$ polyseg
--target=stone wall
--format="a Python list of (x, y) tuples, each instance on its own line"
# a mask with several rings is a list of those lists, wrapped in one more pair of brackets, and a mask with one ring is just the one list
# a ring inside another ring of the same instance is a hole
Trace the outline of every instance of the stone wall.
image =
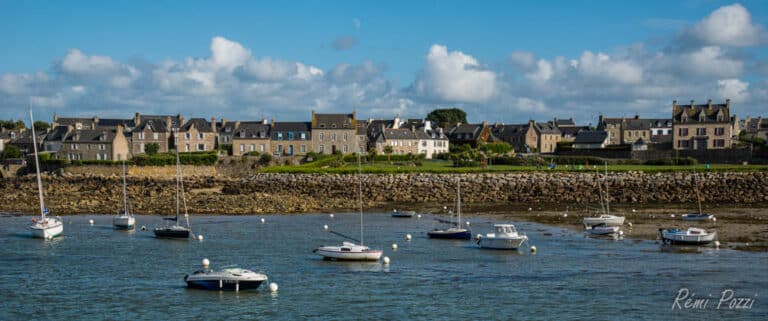
[[(499, 204), (503, 206), (556, 206), (597, 203), (599, 199), (598, 184), (603, 181), (594, 173), (527, 173), (498, 174), (362, 174), (365, 207), (424, 203), (449, 205), (455, 201), (457, 176), (461, 178), (463, 202), (471, 204)], [(224, 176), (191, 176), (184, 181), (190, 213), (209, 214), (291, 213), (352, 210), (356, 207), (358, 178), (354, 175), (307, 174), (258, 174), (243, 178), (231, 178)], [(96, 213), (101, 214), (116, 213), (122, 205), (121, 180), (120, 175), (99, 175), (95, 172), (79, 175), (71, 172), (63, 176), (44, 176), (44, 182), (47, 206), (56, 214)], [(694, 210), (697, 198), (690, 173), (615, 173), (609, 175), (606, 181), (612, 204), (658, 203), (677, 204), (690, 204)], [(764, 207), (768, 204), (768, 172), (739, 172), (735, 173), (701, 173), (698, 177), (702, 200), (707, 203), (736, 204)], [(129, 195), (134, 212), (148, 214), (172, 214), (175, 208), (175, 180), (151, 176), (159, 172), (139, 170), (138, 176), (132, 173), (128, 178)], [(37, 194), (34, 175), (0, 180), (0, 212), (35, 212), (37, 207)], [(163, 172), (175, 168), (169, 165)]]
[[(85, 165), (81, 166), (69, 166), (62, 169), (63, 176), (75, 176), (88, 175), (105, 177), (114, 176), (122, 176), (122, 166), (118, 165)], [(145, 177), (163, 179), (168, 179), (176, 176), (176, 166), (132, 166), (127, 166), (127, 171), (129, 176), (140, 177)], [(183, 165), (181, 166), (184, 177), (203, 176), (216, 176), (218, 173), (216, 166), (201, 166)]]

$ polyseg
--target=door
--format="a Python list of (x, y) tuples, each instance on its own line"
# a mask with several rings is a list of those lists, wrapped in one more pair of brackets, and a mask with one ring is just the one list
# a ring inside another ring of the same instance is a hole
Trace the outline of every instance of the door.
[(288, 148), (288, 155), (293, 155), (294, 153), (294, 147), (293, 145), (289, 145)]
[(336, 152), (336, 145), (332, 145), (332, 154), (335, 154)]

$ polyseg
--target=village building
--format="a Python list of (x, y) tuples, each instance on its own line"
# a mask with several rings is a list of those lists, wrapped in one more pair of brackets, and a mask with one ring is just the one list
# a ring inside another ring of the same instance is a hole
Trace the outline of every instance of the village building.
[(311, 128), (312, 135), (311, 139), (312, 145), (312, 150), (320, 154), (330, 154), (339, 152), (343, 154), (349, 154), (359, 151), (358, 140), (357, 136), (358, 132), (358, 123), (356, 117), (356, 113), (346, 114), (318, 114), (312, 111)]
[[(308, 122), (273, 122), (271, 129), (271, 150), (273, 155), (279, 156), (283, 155), (287, 156), (304, 155), (312, 151), (314, 141), (313, 137), (315, 133), (312, 129), (312, 124)], [(355, 136), (347, 136), (348, 138)], [(343, 132), (348, 135), (348, 132)], [(336, 132), (334, 134), (340, 134)]]
[(677, 101), (673, 101), (672, 115), (673, 117), (673, 148), (676, 150), (692, 150), (725, 149), (731, 147), (732, 133), (732, 128), (730, 110), (730, 100), (727, 98), (724, 104), (713, 104), (711, 100), (704, 104), (696, 105), (693, 100), (687, 105), (678, 105)]
[(469, 145), (474, 148), (475, 148), (482, 144), (495, 141), (495, 139), (491, 131), (491, 127), (488, 126), (487, 121), (480, 124), (465, 124), (459, 123), (449, 129), (447, 135), (451, 144), (456, 146), (465, 145)]
[[(59, 149), (56, 154), (58, 159), (64, 159), (72, 161), (77, 160), (108, 160), (112, 161), (125, 160), (130, 158), (129, 144), (124, 134), (124, 128), (119, 125), (112, 129), (101, 128), (97, 129), (84, 129), (78, 130), (68, 124), (68, 130), (61, 135), (54, 137), (61, 140)], [(56, 126), (60, 129), (65, 126)]]
[(610, 131), (599, 131), (581, 132), (575, 139), (572, 146), (574, 150), (583, 149), (602, 149), (609, 145), (610, 139)]
[(213, 118), (211, 123), (202, 118), (192, 118), (178, 130), (178, 138), (175, 140), (180, 147), (179, 152), (196, 152), (213, 151), (216, 146), (216, 124)]
[(405, 155), (410, 154), (414, 155), (418, 154), (419, 137), (417, 135), (415, 131), (405, 128), (386, 128), (378, 134), (379, 135), (375, 141), (377, 154), (386, 154), (385, 151), (387, 146), (391, 147), (393, 155)]
[(241, 156), (250, 153), (270, 153), (271, 149), (270, 141), (271, 129), (271, 125), (265, 119), (261, 121), (245, 121), (236, 123), (237, 127), (231, 133), (229, 142), (232, 146), (232, 156)]
[(561, 140), (561, 132), (552, 122), (540, 123), (531, 120), (526, 124), (520, 124), (506, 125), (498, 124), (493, 126), (492, 131), (492, 135), (495, 140), (505, 142), (511, 145), (514, 150), (518, 153), (529, 153), (533, 152), (546, 153), (554, 153), (557, 147), (557, 143)]

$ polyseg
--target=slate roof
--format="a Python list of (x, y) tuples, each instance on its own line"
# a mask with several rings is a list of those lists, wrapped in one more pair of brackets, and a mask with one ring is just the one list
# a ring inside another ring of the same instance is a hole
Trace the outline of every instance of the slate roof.
[(241, 122), (238, 128), (233, 133), (233, 139), (250, 139), (259, 138), (268, 139), (270, 136), (271, 124), (265, 124), (259, 120), (258, 122), (254, 121), (255, 122)]
[(82, 142), (87, 143), (108, 143), (113, 141), (116, 135), (116, 130), (110, 130), (104, 129), (102, 130), (99, 129), (95, 130), (75, 130), (71, 132), (64, 138), (63, 142), (68, 143), (78, 143)]
[(160, 120), (164, 122), (164, 124), (169, 116), (171, 120), (171, 124), (166, 124), (166, 126), (170, 126), (170, 128), (179, 128), (184, 124), (181, 124), (181, 119), (180, 115), (173, 116), (171, 115), (140, 115), (142, 124), (145, 120)]
[(89, 124), (96, 121), (94, 118), (76, 117), (56, 117), (56, 123), (60, 125), (70, 125), (75, 126), (77, 122), (78, 123), (87, 123)]
[(144, 131), (148, 126), (151, 131), (156, 132), (168, 132), (167, 124), (166, 124), (165, 120), (159, 119), (142, 119), (140, 124), (133, 131), (139, 132)]
[(354, 122), (355, 114), (313, 114), (314, 117), (312, 125), (312, 129), (354, 129)]
[(563, 137), (574, 137), (578, 135), (579, 133), (590, 130), (589, 126), (576, 126), (572, 127), (563, 127), (559, 128), (560, 132)]
[(555, 126), (560, 127), (570, 127), (575, 126), (575, 123), (572, 118), (566, 119), (559, 119), (555, 118), (554, 123)]
[(131, 128), (135, 127), (135, 120), (133, 119), (100, 119), (102, 118), (98, 119), (97, 127), (103, 127), (114, 128), (118, 125), (120, 125), (126, 128)]
[[(673, 107), (673, 121), (676, 123), (729, 123), (730, 121), (729, 104), (717, 104), (685, 105), (679, 105), (675, 104)], [(718, 120), (718, 116), (722, 116), (721, 120)]]
[(603, 144), (608, 137), (608, 132), (604, 131), (588, 131), (586, 132), (582, 132), (577, 135), (573, 143), (576, 144)]
[(290, 132), (294, 132), (296, 136), (295, 137), (296, 140), (300, 139), (298, 133), (302, 132), (306, 132), (306, 140), (311, 140), (311, 122), (275, 122), (271, 129), (271, 137), (273, 140), (277, 140), (277, 132), (284, 132), (282, 133)]
[(45, 141), (62, 141), (65, 137), (70, 127), (65, 125), (60, 125), (55, 127), (50, 131), (48, 132), (45, 138)]
[(178, 130), (181, 132), (185, 132), (189, 131), (193, 124), (199, 132), (213, 132), (213, 128), (210, 122), (205, 119), (201, 118), (193, 118), (188, 120), (185, 125)]
[(549, 134), (560, 135), (561, 133), (559, 129), (557, 127), (550, 123), (546, 122), (542, 123), (535, 123), (535, 128), (542, 134)]
[(529, 127), (529, 124), (512, 124), (508, 125), (497, 125), (492, 128), (492, 135), (504, 141), (509, 142), (511, 141), (512, 137), (520, 135), (525, 135), (526, 131)]
[(395, 129), (389, 128), (384, 130), (381, 134), (385, 140), (414, 140), (418, 139), (416, 132), (409, 130), (411, 129), (401, 128)]

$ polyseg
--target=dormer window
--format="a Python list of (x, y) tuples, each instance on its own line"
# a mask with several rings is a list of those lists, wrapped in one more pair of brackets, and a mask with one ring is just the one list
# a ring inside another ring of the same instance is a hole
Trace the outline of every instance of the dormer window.
[(337, 129), (337, 126), (334, 122), (334, 125), (333, 123), (331, 127), (335, 129), (336, 127)]
[(318, 126), (321, 128), (325, 128), (325, 125), (326, 124), (322, 123)]
[(245, 130), (240, 130), (239, 137), (243, 137), (242, 138), (246, 137), (246, 133)]
[(232, 130), (232, 128), (230, 127), (225, 127), (225, 130), (223, 130), (227, 133), (231, 132)]
[(699, 119), (700, 122), (704, 122), (706, 119), (706, 117), (703, 112), (701, 114), (700, 112)]
[(16, 133), (15, 132), (11, 132), (10, 134), (10, 138), (13, 139), (17, 138), (16, 137)]
[(82, 130), (82, 126), (83, 127), (81, 123), (77, 123), (76, 122), (75, 127), (77, 130)]

